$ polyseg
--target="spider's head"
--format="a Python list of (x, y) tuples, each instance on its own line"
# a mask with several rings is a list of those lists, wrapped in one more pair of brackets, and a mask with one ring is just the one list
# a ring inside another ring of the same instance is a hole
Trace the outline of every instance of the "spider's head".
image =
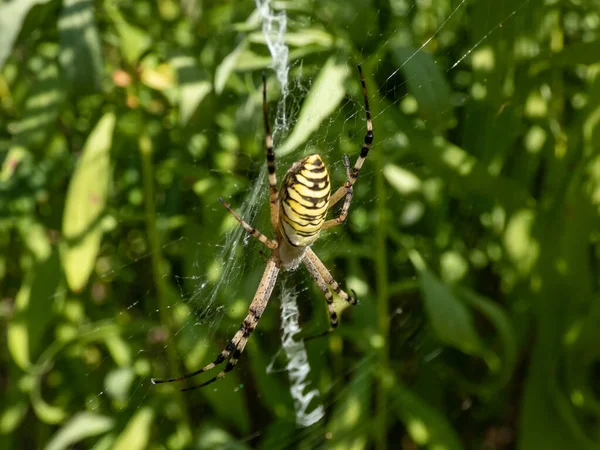
[(330, 194), (330, 182), (328, 172), (321, 158), (317, 153), (307, 156), (294, 164), (288, 171), (283, 181), (280, 193), (280, 222), (282, 232), (292, 246), (299, 247), (306, 247), (310, 245), (317, 239), (327, 212)]

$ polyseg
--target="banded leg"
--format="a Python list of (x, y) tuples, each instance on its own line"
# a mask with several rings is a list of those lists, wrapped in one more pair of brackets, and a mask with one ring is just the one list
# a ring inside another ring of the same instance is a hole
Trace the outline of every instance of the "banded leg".
[(346, 194), (348, 190), (356, 181), (359, 172), (367, 156), (373, 140), (373, 129), (365, 81), (363, 73), (360, 65), (358, 65), (364, 100), (366, 115), (367, 132), (364, 138), (364, 142), (361, 151), (360, 155), (356, 162), (347, 182), (341, 187), (331, 196), (329, 205), (333, 205), (340, 201)]
[(333, 296), (330, 291), (327, 284), (311, 260), (304, 257), (303, 262), (311, 276), (325, 296), (327, 304), (330, 322), (330, 326), (328, 330), (321, 334), (314, 337), (320, 337), (333, 331), (338, 325), (338, 320), (333, 301)]
[[(342, 188), (345, 188), (346, 190), (345, 200), (340, 214), (337, 218), (326, 221), (323, 225), (321, 229), (326, 229), (342, 224), (346, 220), (349, 210), (350, 205), (353, 195), (353, 187), (350, 183), (350, 164), (347, 155), (344, 155), (344, 163), (346, 170), (347, 180)], [(330, 202), (329, 201), (328, 209), (335, 205)]]
[(278, 228), (279, 216), (277, 183), (275, 161), (275, 157), (273, 148), (273, 144), (268, 117), (266, 79), (264, 72), (262, 76), (263, 84), (263, 115), (265, 131), (265, 140), (267, 164), (269, 188), (270, 190), (270, 215), (272, 228), (275, 233)]
[(333, 291), (351, 305), (355, 305), (357, 303), (357, 299), (354, 293), (350, 296), (344, 291), (341, 288), (337, 282), (332, 276), (329, 271), (310, 247), (306, 249), (304, 261), (308, 260), (312, 263), (325, 283), (331, 287)]
[(279, 272), (279, 268), (272, 257), (268, 262), (254, 298), (249, 308), (248, 313), (242, 325), (228, 344), (226, 348), (220, 353), (214, 361), (201, 369), (191, 373), (178, 377), (166, 379), (158, 379), (152, 378), (151, 383), (156, 384), (174, 382), (188, 379), (212, 369), (226, 360), (230, 358), (224, 370), (212, 378), (205, 382), (198, 385), (183, 389), (181, 391), (187, 391), (203, 387), (214, 382), (223, 377), (234, 368), (246, 345), (248, 339), (256, 327), (267, 305), (272, 292)]
[(246, 222), (233, 210), (229, 204), (225, 202), (221, 197), (219, 200), (225, 207), (235, 218), (243, 227), (248, 233), (257, 239), (268, 247), (275, 250), (278, 246), (278, 242), (274, 240), (269, 239), (259, 231), (255, 228), (250, 225)]

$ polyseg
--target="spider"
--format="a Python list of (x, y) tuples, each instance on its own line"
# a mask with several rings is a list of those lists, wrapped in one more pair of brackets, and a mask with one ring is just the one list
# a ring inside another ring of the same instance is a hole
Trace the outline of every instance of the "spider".
[[(279, 272), (296, 270), (302, 262), (326, 298), (331, 326), (321, 336), (333, 331), (339, 325), (330, 289), (352, 305), (357, 303), (355, 294), (348, 295), (333, 278), (329, 271), (310, 247), (318, 238), (321, 231), (342, 224), (347, 217), (353, 193), (353, 187), (373, 141), (372, 124), (364, 76), (360, 65), (358, 66), (365, 106), (367, 131), (360, 154), (352, 170), (347, 156), (343, 157), (347, 178), (344, 184), (332, 196), (327, 168), (318, 154), (309, 155), (293, 164), (285, 175), (280, 192), (277, 188), (275, 158), (268, 116), (265, 74), (263, 74), (263, 110), (267, 166), (270, 195), (270, 220), (275, 239), (270, 239), (246, 222), (221, 198), (219, 200), (249, 234), (271, 249), (264, 273), (242, 325), (224, 349), (213, 362), (194, 372), (178, 377), (166, 379), (150, 379), (153, 384), (165, 383), (185, 380), (210, 370), (229, 359), (224, 369), (206, 382), (181, 390), (186, 391), (206, 386), (223, 377), (234, 368), (269, 301)], [(325, 221), (327, 211), (343, 199), (345, 199), (339, 216)]]

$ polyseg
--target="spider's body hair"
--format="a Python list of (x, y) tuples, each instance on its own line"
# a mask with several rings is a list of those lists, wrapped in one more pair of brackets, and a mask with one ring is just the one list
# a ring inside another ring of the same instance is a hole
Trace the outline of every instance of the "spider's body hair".
[[(293, 164), (286, 174), (280, 191), (279, 206), (279, 231), (290, 246), (300, 249), (307, 247), (314, 243), (317, 239), (324, 223), (328, 208), (331, 191), (329, 175), (324, 163), (318, 154), (312, 154)], [(284, 267), (286, 264), (286, 255), (282, 255), (282, 260)]]

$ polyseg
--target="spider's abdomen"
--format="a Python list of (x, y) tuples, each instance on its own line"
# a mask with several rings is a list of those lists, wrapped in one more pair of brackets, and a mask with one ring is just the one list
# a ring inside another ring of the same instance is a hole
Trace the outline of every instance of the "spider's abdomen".
[(330, 182), (327, 170), (319, 155), (315, 154), (306, 157), (292, 165), (284, 178), (280, 195), (280, 219), (281, 231), (292, 245), (298, 247), (305, 247), (310, 245), (318, 238), (320, 230), (324, 222), (327, 212), (330, 194)]

